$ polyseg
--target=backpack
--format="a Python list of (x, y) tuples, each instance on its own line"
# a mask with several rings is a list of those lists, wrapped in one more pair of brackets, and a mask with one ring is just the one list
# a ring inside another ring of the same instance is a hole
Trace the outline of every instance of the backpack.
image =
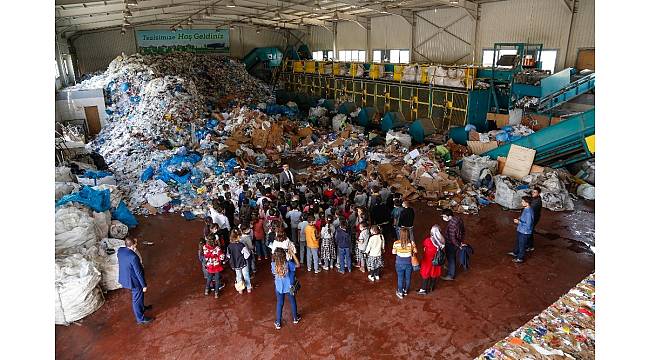
[(442, 266), (444, 263), (446, 259), (446, 255), (443, 248), (438, 248), (438, 250), (436, 253), (436, 254), (432, 260), (432, 265), (435, 266)]

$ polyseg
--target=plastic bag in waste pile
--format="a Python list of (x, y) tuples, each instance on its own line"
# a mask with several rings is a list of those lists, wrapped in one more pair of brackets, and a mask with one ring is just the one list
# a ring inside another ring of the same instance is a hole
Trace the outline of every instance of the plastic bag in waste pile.
[(138, 226), (138, 222), (134, 215), (131, 213), (124, 202), (121, 202), (115, 210), (111, 212), (112, 218), (119, 221), (131, 228)]
[(528, 186), (522, 187), (522, 183), (502, 175), (496, 175), (493, 177), (495, 186), (495, 202), (504, 207), (510, 209), (521, 209), (522, 207), (521, 203), (522, 197), (528, 195)]
[(391, 130), (389, 130), (386, 134), (386, 143), (390, 145), (390, 142), (394, 140), (399, 142), (401, 146), (408, 148), (410, 148), (412, 140), (410, 135), (404, 133)]
[(123, 240), (111, 238), (105, 238), (100, 241), (99, 248), (99, 255), (96, 259), (97, 265), (101, 273), (101, 287), (106, 291), (116, 290), (123, 287), (118, 283), (119, 267), (117, 255), (118, 248), (125, 246), (125, 242)]
[(534, 173), (526, 176), (522, 180), (529, 183), (530, 189), (538, 185), (542, 190), (541, 194), (542, 204), (543, 207), (553, 211), (560, 211), (573, 210), (574, 206), (573, 202), (563, 182), (560, 178), (560, 173), (556, 170), (542, 172), (540, 173)]
[(76, 183), (72, 182), (56, 182), (55, 185), (55, 199), (56, 201), (60, 200), (63, 196), (67, 195), (73, 192), (76, 192), (80, 190), (80, 185)]
[(100, 308), (104, 302), (104, 298), (98, 285), (101, 279), (101, 274), (93, 262), (89, 260), (81, 254), (74, 254), (69, 256), (59, 257), (55, 260), (55, 324), (61, 324), (65, 325), (83, 318)]
[(595, 159), (589, 159), (583, 163), (581, 167), (576, 176), (581, 179), (592, 185), (595, 185)]
[(357, 174), (361, 172), (366, 169), (367, 165), (367, 164), (366, 160), (359, 160), (356, 164), (348, 166), (345, 166), (340, 169), (340, 173), (345, 173), (349, 171), (353, 172), (353, 173)]
[(332, 119), (332, 127), (334, 131), (342, 131), (345, 127), (347, 123), (347, 116), (344, 114), (336, 114)]
[(122, 200), (123, 198), (123, 192), (115, 185), (101, 184), (103, 185), (94, 186), (93, 189), (98, 191), (102, 191), (107, 190), (110, 192), (110, 208), (113, 209), (117, 208), (117, 207)]
[(489, 156), (480, 156), (475, 154), (463, 158), (462, 163), (461, 174), (461, 178), (466, 182), (474, 184), (476, 183), (480, 176), (481, 170), (488, 168), (493, 174), (497, 172), (497, 164), (498, 164), (496, 160), (491, 160)]
[(116, 185), (115, 177), (109, 172), (104, 171), (100, 171), (86, 170), (83, 175), (78, 175), (77, 178), (80, 183), (84, 185), (93, 186), (104, 184)]
[(76, 251), (80, 248), (88, 248), (94, 246), (97, 242), (99, 238), (99, 230), (97, 226), (90, 210), (83, 208), (70, 205), (71, 206), (60, 207), (55, 214), (55, 252), (59, 253)]
[(71, 169), (68, 167), (56, 167), (55, 170), (55, 182), (74, 182), (77, 178), (71, 173)]
[(124, 224), (121, 222), (117, 220), (112, 220), (111, 223), (109, 230), (109, 237), (119, 239), (123, 239), (127, 236), (128, 232), (128, 227)]
[(102, 212), (108, 210), (110, 207), (110, 191), (106, 190), (99, 191), (85, 185), (79, 192), (73, 193), (62, 197), (56, 204), (57, 207), (71, 202), (82, 204), (97, 212)]
[(111, 216), (110, 211), (100, 212), (102, 213), (93, 212), (93, 217), (99, 233), (99, 238), (104, 238), (108, 236), (111, 222)]
[(595, 200), (595, 187), (589, 184), (586, 183), (584, 184), (579, 185), (576, 191), (577, 195), (585, 199), (590, 200)]

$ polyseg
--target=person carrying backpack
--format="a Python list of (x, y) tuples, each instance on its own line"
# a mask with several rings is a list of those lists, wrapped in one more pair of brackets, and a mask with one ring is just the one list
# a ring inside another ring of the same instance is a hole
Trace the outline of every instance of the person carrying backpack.
[(423, 248), (424, 252), (420, 272), (422, 279), (422, 284), (418, 292), (419, 295), (425, 295), (434, 290), (436, 281), (441, 275), (445, 257), (444, 248), (445, 240), (438, 225), (434, 225), (430, 231), (430, 236), (423, 240)]

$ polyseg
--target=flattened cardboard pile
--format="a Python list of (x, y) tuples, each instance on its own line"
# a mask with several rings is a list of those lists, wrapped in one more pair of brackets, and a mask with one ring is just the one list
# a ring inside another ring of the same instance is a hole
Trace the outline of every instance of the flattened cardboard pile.
[(547, 359), (551, 358), (566, 359), (595, 359), (595, 275), (591, 274), (553, 304), (520, 328), (516, 330), (503, 340), (486, 350), (475, 359), (488, 360)]

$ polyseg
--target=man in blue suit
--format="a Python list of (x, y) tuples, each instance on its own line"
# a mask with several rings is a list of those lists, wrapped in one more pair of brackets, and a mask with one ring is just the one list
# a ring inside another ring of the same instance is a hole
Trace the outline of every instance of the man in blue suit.
[(143, 268), (139, 257), (135, 251), (137, 244), (137, 239), (128, 237), (125, 239), (126, 247), (119, 248), (117, 253), (119, 268), (119, 276), (118, 281), (123, 287), (132, 291), (132, 305), (134, 314), (138, 324), (147, 324), (154, 319), (144, 316), (144, 312), (152, 307), (150, 306), (144, 306), (144, 294), (147, 290), (147, 285), (144, 276)]

